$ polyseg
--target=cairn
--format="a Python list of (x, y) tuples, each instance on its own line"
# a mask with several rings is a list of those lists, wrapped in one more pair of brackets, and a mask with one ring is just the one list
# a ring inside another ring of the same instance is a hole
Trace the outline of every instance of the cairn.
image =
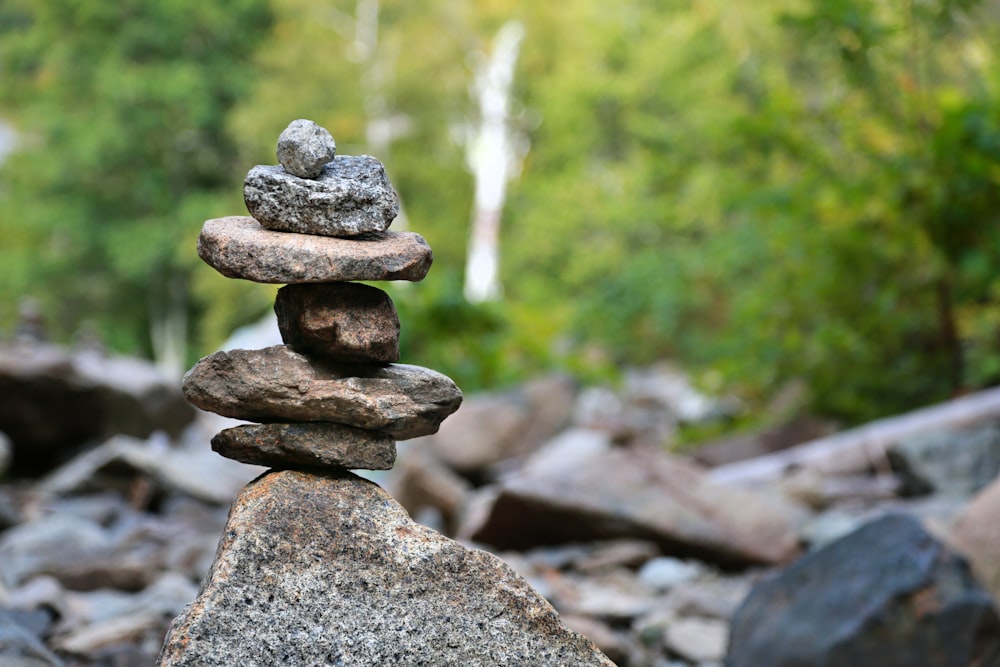
[(388, 231), (400, 205), (382, 164), (373, 157), (338, 156), (331, 133), (311, 121), (296, 120), (280, 135), (277, 151), (280, 166), (255, 166), (246, 177), (243, 194), (252, 217), (230, 217), (206, 221), (199, 237), (198, 255), (224, 276), (280, 285), (274, 305), (284, 346), (218, 352), (199, 361), (182, 380), (185, 395), (196, 407), (254, 423), (227, 429), (212, 437), (212, 449), (225, 457), (272, 468), (244, 487), (234, 502), (214, 562), (195, 601), (172, 623), (158, 661), (159, 666), (378, 665), (613, 665), (588, 639), (563, 626), (552, 607), (502, 561), (484, 552), (469, 549), (417, 523), (382, 488), (348, 470), (392, 468), (398, 441), (436, 432), (442, 420), (459, 408), (462, 393), (449, 378), (432, 370), (398, 363), (400, 326), (395, 307), (386, 292), (357, 281), (423, 280), (432, 262), (431, 249), (417, 233)]

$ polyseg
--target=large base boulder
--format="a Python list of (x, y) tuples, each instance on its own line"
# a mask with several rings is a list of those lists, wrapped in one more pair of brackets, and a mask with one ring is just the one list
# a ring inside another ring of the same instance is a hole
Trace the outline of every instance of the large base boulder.
[(571, 666), (614, 665), (589, 640), (563, 626), (553, 608), (507, 565), (490, 554), (464, 547), (412, 521), (402, 508), (379, 486), (348, 473), (315, 474), (296, 471), (270, 472), (249, 484), (235, 501), (214, 563), (197, 599), (172, 625), (158, 663), (161, 667), (255, 665), (460, 665), (468, 667), (495, 665)]

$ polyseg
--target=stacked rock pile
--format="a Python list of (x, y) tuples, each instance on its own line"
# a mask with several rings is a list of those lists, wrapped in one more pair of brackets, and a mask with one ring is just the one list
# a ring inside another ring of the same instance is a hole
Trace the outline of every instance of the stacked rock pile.
[(219, 352), (202, 359), (183, 379), (184, 396), (199, 408), (255, 423), (227, 429), (212, 438), (212, 449), (226, 457), (274, 468), (246, 486), (236, 498), (213, 564), (197, 599), (173, 622), (157, 664), (162, 665), (612, 665), (589, 640), (563, 626), (551, 606), (505, 564), (489, 554), (468, 549), (417, 523), (380, 487), (350, 473), (348, 469), (389, 469), (395, 461), (395, 441), (431, 434), (461, 404), (462, 394), (449, 377), (425, 368), (399, 364), (399, 320), (387, 293), (356, 281), (422, 280), (431, 265), (431, 250), (417, 233), (387, 231), (398, 210), (398, 198), (376, 158), (336, 156), (333, 136), (312, 121), (293, 121), (278, 140), (279, 166), (255, 166), (248, 174), (243, 191), (251, 216), (207, 220), (198, 239), (199, 256), (225, 276), (281, 285), (274, 306), (284, 346)]
[(311, 121), (294, 121), (279, 138), (278, 155), (282, 166), (255, 166), (246, 177), (244, 195), (253, 218), (235, 217), (206, 221), (199, 239), (199, 256), (226, 276), (267, 283), (287, 283), (278, 292), (274, 306), (284, 346), (216, 353), (200, 361), (186, 376), (182, 387), (191, 404), (226, 416), (262, 423), (227, 429), (212, 439), (212, 448), (223, 456), (260, 465), (389, 469), (395, 460), (395, 441), (434, 433), (443, 419), (457, 409), (463, 396), (451, 379), (428, 369), (398, 364), (400, 326), (393, 302), (385, 291), (352, 281), (422, 280), (432, 263), (431, 250), (418, 234), (386, 232), (398, 210), (398, 200), (382, 165), (372, 157), (336, 157), (333, 136)]

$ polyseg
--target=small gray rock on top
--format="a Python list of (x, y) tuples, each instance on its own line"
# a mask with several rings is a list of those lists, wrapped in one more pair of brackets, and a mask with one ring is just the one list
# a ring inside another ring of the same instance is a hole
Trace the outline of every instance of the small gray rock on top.
[(300, 119), (291, 122), (278, 138), (276, 154), (279, 162), (287, 172), (300, 178), (313, 179), (321, 173), (325, 165), (336, 157), (336, 143), (329, 131), (310, 120)]
[(288, 173), (280, 166), (257, 165), (249, 171), (244, 184), (244, 198), (250, 214), (266, 229), (338, 237), (353, 237), (386, 230), (399, 212), (399, 201), (382, 164), (376, 158), (368, 156), (338, 156), (326, 165), (315, 179), (303, 179)]

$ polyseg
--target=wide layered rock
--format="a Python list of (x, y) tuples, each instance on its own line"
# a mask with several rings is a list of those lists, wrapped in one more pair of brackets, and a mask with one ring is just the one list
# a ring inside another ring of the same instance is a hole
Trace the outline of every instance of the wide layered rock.
[(263, 227), (274, 230), (342, 237), (350, 237), (385, 231), (399, 212), (399, 201), (382, 165), (376, 158), (368, 156), (339, 156), (325, 165), (314, 179), (301, 178), (286, 171), (280, 166), (258, 165), (249, 171), (244, 184), (244, 198), (249, 212)]
[(339, 467), (349, 469), (388, 470), (393, 466), (396, 454), (395, 440), (390, 436), (374, 431), (335, 424), (314, 422), (295, 424), (252, 424), (225, 429), (211, 439), (212, 449), (223, 456), (246, 463), (274, 467)]
[(1000, 619), (989, 595), (973, 580), (966, 562), (927, 533), (916, 519), (903, 515), (890, 515), (872, 522), (794, 563), (779, 574), (758, 584), (734, 616), (726, 665), (730, 667), (796, 667), (802, 665), (823, 665), (827, 667), (856, 667), (864, 664), (891, 667), (942, 667), (946, 665), (1000, 665)]
[(538, 545), (634, 536), (655, 541), (668, 553), (693, 556), (725, 565), (769, 564), (786, 562), (797, 554), (797, 537), (793, 529), (794, 512), (778, 500), (743, 489), (713, 483), (701, 470), (658, 449), (613, 447), (604, 433), (581, 430), (565, 433), (531, 457), (522, 469), (488, 492), (493, 498), (487, 509), (471, 513), (460, 534), (464, 537), (502, 549), (519, 549)]
[(341, 361), (360, 363), (391, 363), (399, 360), (399, 339), (400, 325), (396, 309), (388, 294), (374, 287), (355, 283), (331, 283), (327, 284), (287, 285), (278, 291), (274, 307), (282, 340), (298, 352), (318, 355)]
[(188, 400), (197, 407), (229, 417), (260, 422), (330, 422), (381, 431), (401, 440), (434, 433), (442, 420), (457, 409), (462, 399), (462, 393), (448, 377), (429, 369), (396, 363), (385, 367), (337, 364), (317, 359), (310, 359), (283, 346), (274, 346), (260, 350), (235, 350), (218, 352), (202, 359), (183, 377), (182, 388)]
[(488, 553), (468, 549), (412, 521), (399, 505), (378, 486), (347, 473), (322, 475), (293, 471), (269, 473), (247, 486), (235, 502), (216, 559), (197, 599), (172, 625), (159, 660), (159, 667), (255, 665), (461, 665), (468, 667), (503, 665), (574, 666), (613, 665), (590, 641), (562, 625), (554, 609), (508, 566)]
[(387, 232), (349, 239), (280, 232), (265, 229), (250, 216), (231, 216), (205, 221), (198, 240), (198, 255), (208, 264), (227, 277), (272, 284), (324, 283), (343, 281), (420, 281), (425, 277), (432, 263), (432, 251), (421, 235), (411, 232)]
[(329, 131), (310, 120), (300, 119), (291, 122), (278, 138), (276, 153), (279, 162), (288, 173), (301, 178), (316, 178), (327, 164), (335, 158), (336, 144)]

